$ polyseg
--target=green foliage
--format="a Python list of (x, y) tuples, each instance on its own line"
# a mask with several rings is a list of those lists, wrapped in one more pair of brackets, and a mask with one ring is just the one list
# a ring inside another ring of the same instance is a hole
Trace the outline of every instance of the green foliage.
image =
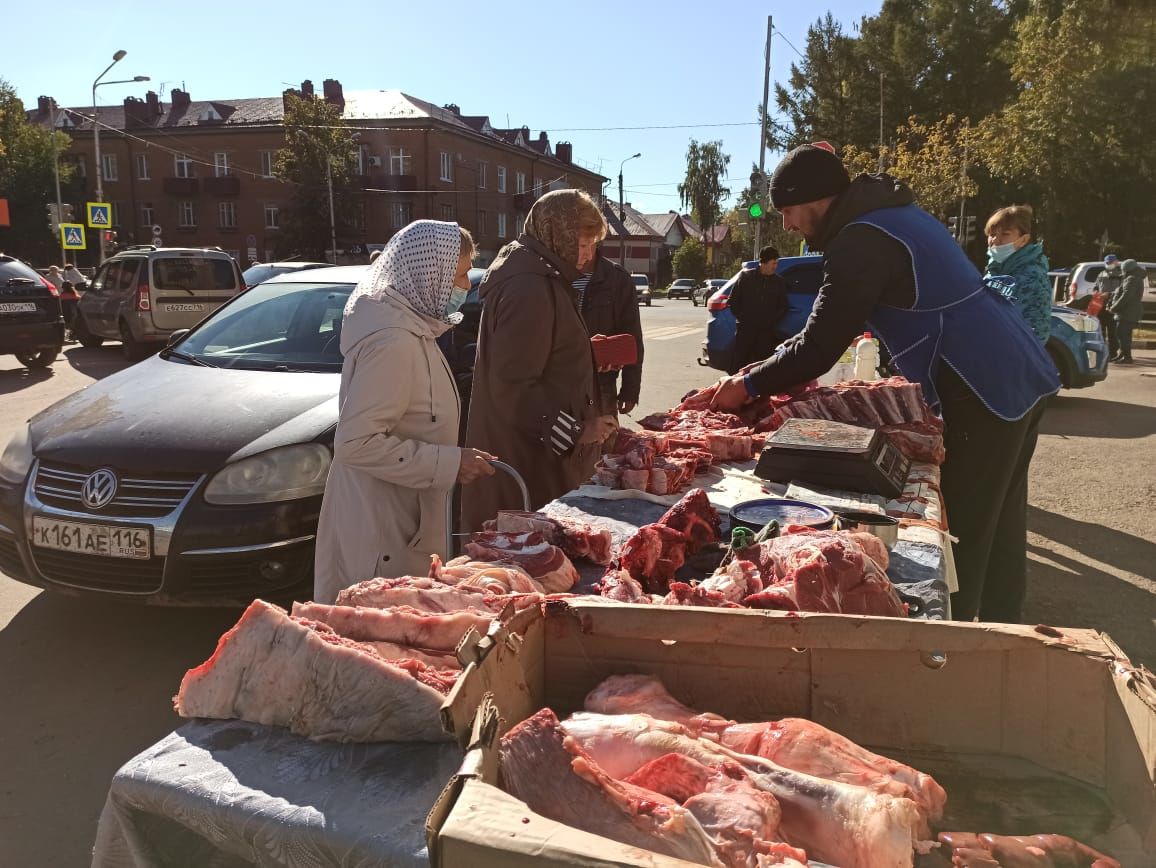
[(700, 281), (705, 278), (706, 266), (706, 257), (704, 245), (696, 239), (688, 237), (673, 255), (672, 264), (675, 277), (680, 278), (688, 278)]
[[(51, 131), (29, 123), (23, 104), (9, 84), (0, 78), (0, 197), (8, 198), (11, 227), (0, 227), (0, 251), (38, 263), (60, 260), (59, 240), (53, 236), (48, 227), (46, 205), (55, 201), (54, 166), (57, 151), (62, 153), (70, 145), (67, 134)], [(61, 162), (60, 169), (61, 184), (67, 184), (72, 168)]]
[(341, 108), (322, 99), (289, 96), (284, 117), (285, 147), (277, 152), (274, 171), (276, 177), (295, 185), (294, 193), (285, 209), (278, 246), (278, 256), (297, 255), (305, 259), (325, 261), (329, 258), (330, 240), (329, 199), (327, 169), (331, 172), (338, 248), (348, 246), (352, 236), (352, 225), (358, 204), (351, 184), (355, 162), (355, 145), (353, 135), (342, 126)]
[(722, 141), (700, 143), (691, 138), (687, 154), (687, 169), (684, 182), (677, 186), (683, 207), (690, 207), (692, 215), (704, 232), (708, 232), (719, 223), (721, 212), (721, 202), (730, 195), (730, 189), (722, 185), (731, 157), (721, 151)]

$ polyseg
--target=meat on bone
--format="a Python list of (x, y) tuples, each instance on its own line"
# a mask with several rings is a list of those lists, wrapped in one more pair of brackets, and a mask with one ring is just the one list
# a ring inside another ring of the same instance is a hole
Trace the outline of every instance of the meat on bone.
[(336, 599), (336, 606), (362, 606), (382, 609), (404, 606), (430, 613), (442, 613), (475, 609), (499, 613), (511, 602), (517, 611), (535, 605), (542, 600), (542, 595), (535, 593), (518, 594), (494, 593), (482, 588), (460, 585), (447, 585), (427, 577), (401, 577), (387, 579), (377, 578), (358, 583), (340, 591)]
[(448, 741), (439, 721), (439, 709), (457, 672), (433, 669), (414, 659), (386, 661), (369, 646), (340, 636), (326, 625), (290, 615), (280, 608), (257, 599), (245, 611), (236, 625), (221, 637), (211, 658), (185, 674), (173, 704), (180, 716), (246, 720), (260, 724), (284, 726), (294, 733), (318, 740), (358, 742), (395, 741)]
[(696, 711), (680, 702), (670, 694), (661, 680), (653, 676), (641, 674), (610, 675), (586, 695), (583, 705), (585, 711), (610, 715), (635, 714), (646, 714), (657, 719), (679, 723), (695, 735), (720, 732), (734, 722), (713, 713)]
[(922, 822), (916, 805), (912, 800), (873, 792), (866, 788), (827, 780), (791, 770), (763, 758), (740, 754), (703, 737), (697, 739), (684, 726), (643, 715), (601, 715), (581, 712), (563, 722), (566, 730), (612, 778), (626, 778), (651, 761), (675, 752), (709, 766), (732, 761), (746, 769), (755, 785), (776, 797), (782, 810), (781, 832), (786, 841), (805, 850), (810, 858), (847, 868), (911, 868)]
[(501, 740), (500, 753), (501, 784), (507, 792), (526, 803), (531, 810), (547, 818), (632, 846), (703, 865), (720, 865), (711, 841), (694, 816), (672, 800), (612, 778), (571, 738), (550, 709), (544, 709), (511, 729)]
[(599, 565), (609, 564), (612, 558), (612, 537), (609, 530), (571, 519), (559, 518), (538, 512), (503, 510), (498, 513), (497, 518), (484, 524), (483, 530), (517, 534), (537, 531), (549, 542), (559, 547), (569, 558), (583, 558)]
[(430, 577), (444, 585), (450, 585), (464, 589), (475, 589), (495, 594), (511, 594), (544, 593), (544, 588), (519, 566), (507, 563), (499, 564), (471, 560), (469, 556), (458, 557), (443, 565), (439, 555), (431, 555)]
[(1055, 834), (1043, 834), (1023, 836), (945, 832), (939, 834), (939, 840), (951, 849), (953, 865), (970, 866), (976, 868), (1005, 866), (1012, 868), (1121, 868), (1121, 862), (1069, 837)]
[(603, 575), (596, 589), (603, 597), (625, 603), (651, 603), (652, 599), (639, 582), (633, 578), (626, 569), (610, 569)]
[(338, 635), (360, 642), (388, 642), (435, 652), (454, 653), (461, 640), (471, 628), (484, 635), (490, 626), (495, 613), (471, 610), (437, 614), (431, 614), (404, 607), (396, 607), (389, 610), (298, 602), (293, 604), (293, 615), (328, 624)]
[(579, 573), (561, 549), (551, 543), (539, 532), (519, 533), (504, 533), (496, 531), (483, 531), (473, 535), (464, 547), (468, 555), (478, 561), (515, 565), (528, 574), (545, 593), (559, 593), (568, 591), (579, 581)]
[(625, 571), (649, 593), (665, 594), (687, 555), (697, 553), (704, 545), (719, 540), (720, 520), (703, 489), (692, 489), (660, 518), (658, 522), (642, 526), (623, 545), (617, 557), (618, 567)]

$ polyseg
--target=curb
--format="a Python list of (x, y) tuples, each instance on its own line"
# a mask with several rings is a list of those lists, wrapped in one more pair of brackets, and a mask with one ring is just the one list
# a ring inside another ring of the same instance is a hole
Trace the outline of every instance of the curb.
[(1156, 349), (1156, 340), (1147, 339), (1143, 340), (1133, 340), (1133, 348), (1138, 349)]

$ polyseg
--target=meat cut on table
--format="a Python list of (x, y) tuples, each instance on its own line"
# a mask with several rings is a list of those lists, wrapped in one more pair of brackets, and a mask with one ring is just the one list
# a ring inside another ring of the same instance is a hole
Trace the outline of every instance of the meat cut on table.
[(496, 593), (489, 589), (462, 584), (449, 585), (429, 577), (404, 576), (396, 578), (375, 578), (358, 583), (339, 591), (335, 603), (340, 606), (359, 606), (383, 609), (397, 607), (407, 607), (429, 613), (444, 613), (467, 610), (486, 610), (498, 614), (511, 604), (518, 610), (537, 604), (544, 598), (538, 592), (520, 593), (509, 593), (505, 584), (500, 586), (504, 589)]
[(530, 576), (537, 590), (547, 593), (562, 593), (570, 590), (579, 580), (578, 572), (562, 549), (552, 543), (540, 532), (505, 533), (498, 531), (481, 531), (472, 535), (465, 545), (466, 554), (476, 561), (494, 564), (515, 566)]
[(970, 868), (1021, 868), (1122, 868), (1119, 861), (1067, 836), (1052, 834), (1040, 834), (1021, 836), (949, 832), (939, 834), (939, 841), (949, 849), (953, 864)]
[(498, 513), (497, 518), (484, 523), (482, 530), (515, 534), (533, 532), (538, 532), (550, 543), (560, 548), (571, 559), (584, 559), (599, 565), (607, 565), (611, 562), (613, 542), (610, 532), (604, 528), (596, 528), (585, 522), (534, 512), (503, 510)]
[(246, 720), (256, 723), (281, 726), (310, 739), (353, 742), (449, 740), (439, 723), (439, 709), (458, 672), (446, 669), (438, 669), (412, 658), (385, 659), (371, 646), (340, 635), (329, 626), (308, 618), (292, 616), (276, 606), (257, 599), (247, 608), (236, 625), (222, 636), (209, 660), (185, 673), (173, 705), (180, 716)]
[(453, 653), (467, 632), (472, 629), (483, 635), (488, 631), (494, 617), (494, 612), (477, 610), (464, 610), (438, 614), (432, 614), (404, 606), (382, 609), (297, 602), (293, 604), (292, 615), (325, 624), (341, 636), (360, 642), (387, 642), (436, 652)]

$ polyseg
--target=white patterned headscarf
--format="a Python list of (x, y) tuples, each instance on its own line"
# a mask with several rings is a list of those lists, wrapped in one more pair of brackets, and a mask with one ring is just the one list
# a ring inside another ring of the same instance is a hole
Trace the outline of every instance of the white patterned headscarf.
[(361, 280), (347, 302), (344, 314), (349, 315), (359, 297), (367, 296), (381, 302), (388, 289), (401, 296), (415, 311), (434, 320), (451, 323), (461, 318), (459, 313), (446, 317), (446, 311), (461, 253), (461, 235), (458, 223), (429, 220), (416, 220), (395, 234)]

